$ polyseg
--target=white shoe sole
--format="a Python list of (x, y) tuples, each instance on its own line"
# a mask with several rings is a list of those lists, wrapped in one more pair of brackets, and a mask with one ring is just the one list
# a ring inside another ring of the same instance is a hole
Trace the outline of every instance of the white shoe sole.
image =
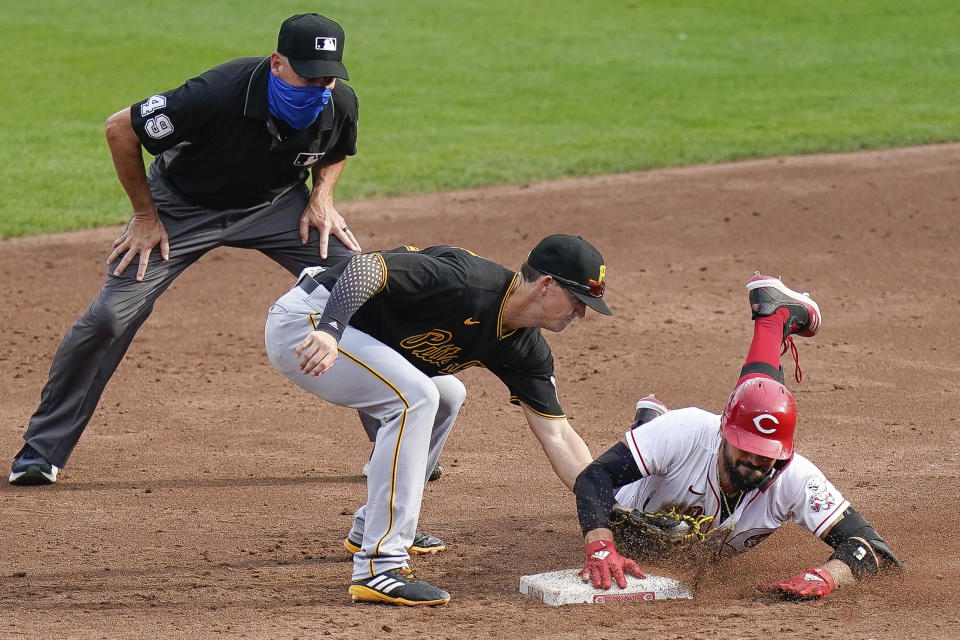
[(668, 410), (666, 406), (657, 401), (653, 401), (645, 399), (637, 400), (635, 407), (635, 412), (641, 409), (649, 409), (655, 411), (660, 415), (665, 414)]
[(15, 485), (37, 485), (52, 484), (56, 482), (59, 469), (58, 467), (51, 465), (51, 472), (46, 472), (35, 466), (30, 466), (27, 470), (18, 472), (11, 472), (8, 479), (9, 483)]

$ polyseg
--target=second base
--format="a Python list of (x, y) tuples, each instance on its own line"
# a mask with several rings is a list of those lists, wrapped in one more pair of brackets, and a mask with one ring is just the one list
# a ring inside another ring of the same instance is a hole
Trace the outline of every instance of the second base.
[(534, 597), (548, 605), (557, 606), (569, 604), (596, 604), (631, 601), (652, 601), (677, 598), (692, 599), (692, 595), (689, 589), (681, 583), (669, 577), (649, 575), (644, 579), (627, 576), (627, 589), (620, 589), (615, 582), (609, 590), (595, 589), (591, 583), (583, 583), (579, 575), (581, 569), (569, 569), (551, 572), (521, 576), (519, 588), (520, 592)]

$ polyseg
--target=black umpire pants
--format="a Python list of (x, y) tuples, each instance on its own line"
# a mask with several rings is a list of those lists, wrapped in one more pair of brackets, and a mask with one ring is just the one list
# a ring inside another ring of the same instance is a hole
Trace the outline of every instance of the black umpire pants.
[(142, 283), (136, 280), (137, 258), (118, 276), (112, 275), (118, 261), (108, 267), (107, 278), (99, 295), (65, 335), (54, 356), (48, 380), (42, 392), (40, 404), (30, 420), (24, 439), (50, 462), (63, 468), (94, 412), (106, 385), (118, 366), (139, 328), (151, 313), (156, 300), (182, 272), (210, 250), (220, 246), (257, 249), (296, 276), (306, 267), (335, 264), (354, 255), (335, 237), (330, 235), (327, 261), (320, 260), (317, 229), (310, 228), (310, 240), (302, 245), (299, 235), (299, 222), (310, 195), (305, 184), (297, 184), (271, 202), (246, 209), (213, 210), (187, 201), (172, 190), (151, 166), (149, 179), (152, 194), (170, 241), (169, 261), (159, 258), (159, 247), (153, 250), (147, 272)]

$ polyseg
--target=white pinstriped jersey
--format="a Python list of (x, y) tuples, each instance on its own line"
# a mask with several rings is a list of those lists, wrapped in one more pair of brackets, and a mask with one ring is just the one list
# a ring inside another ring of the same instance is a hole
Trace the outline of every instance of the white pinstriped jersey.
[(644, 478), (623, 487), (616, 494), (617, 502), (625, 507), (646, 512), (667, 512), (674, 506), (679, 512), (694, 516), (705, 515), (715, 517), (708, 527), (707, 543), (723, 556), (748, 550), (761, 542), (789, 519), (821, 537), (850, 504), (811, 461), (797, 454), (774, 481), (762, 491), (754, 490), (746, 493), (726, 521), (718, 522), (721, 504), (718, 476), (718, 454), (721, 445), (720, 416), (697, 408), (675, 409), (626, 433), (626, 442)]

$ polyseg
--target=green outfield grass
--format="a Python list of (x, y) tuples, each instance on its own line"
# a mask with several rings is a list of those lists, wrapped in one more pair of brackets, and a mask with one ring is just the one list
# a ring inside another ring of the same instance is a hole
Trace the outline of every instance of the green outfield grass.
[(361, 106), (359, 155), (350, 161), (338, 188), (339, 201), (363, 196), (439, 190), (785, 154), (876, 148), (960, 140), (960, 37), (960, 11), (955, 0), (902, 0), (673, 2), (593, 0), (426, 0), (414, 2), (359, 0), (319, 3), (230, 1), (48, 0), (39, 11), (29, 3), (0, 0), (0, 50), (6, 62), (0, 80), (0, 237), (115, 224), (126, 220), (129, 205), (115, 177), (103, 135), (103, 122), (110, 113), (236, 56), (270, 54), (283, 17), (315, 9), (341, 22), (347, 32), (346, 60)]

